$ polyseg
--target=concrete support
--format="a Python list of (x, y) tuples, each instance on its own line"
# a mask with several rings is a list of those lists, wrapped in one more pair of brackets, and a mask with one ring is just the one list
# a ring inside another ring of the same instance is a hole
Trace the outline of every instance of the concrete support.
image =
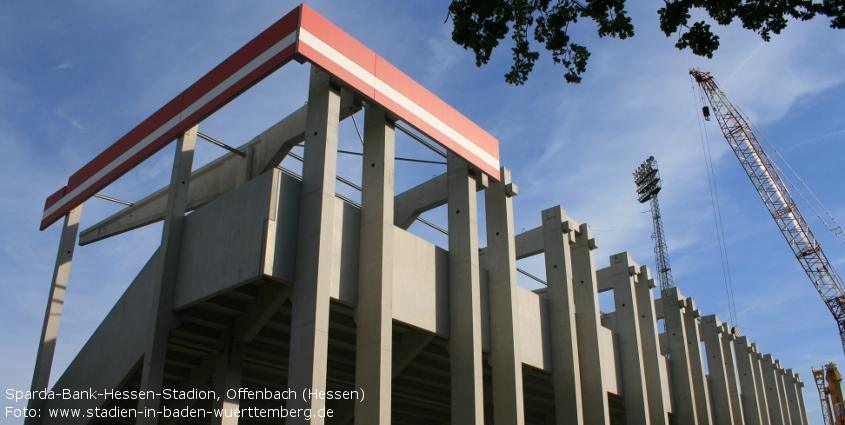
[[(81, 204), (66, 215), (59, 244), (58, 251), (42, 328), (41, 339), (39, 343), (31, 388), (33, 392), (48, 389), (51, 370), (65, 298), (76, 239), (83, 205)], [(28, 404), (28, 409), (42, 409), (45, 400), (33, 399)], [(27, 417), (24, 423), (36, 425), (41, 423), (41, 417)]]
[(700, 317), (700, 312), (695, 308), (695, 304), (693, 298), (687, 298), (685, 301), (687, 305), (684, 315), (684, 322), (687, 335), (687, 339), (689, 359), (695, 394), (697, 416), (699, 425), (711, 424), (710, 397), (706, 376), (703, 364), (703, 355), (700, 342), (701, 342), (697, 317)]
[(640, 327), (638, 306), (635, 300), (635, 288), (639, 267), (632, 260), (627, 252), (610, 256), (610, 278), (614, 296), (616, 320), (616, 332), (618, 336), (619, 352), (622, 374), (622, 379), (626, 418), (626, 423), (630, 425), (641, 425), (650, 424), (648, 407), (649, 401), (645, 383), (645, 371), (640, 332)]
[(773, 359), (770, 353), (762, 356), (761, 361), (763, 378), (770, 421), (771, 425), (785, 425), (786, 423), (782, 409), (782, 401), (780, 397), (778, 382), (778, 378)]
[(450, 313), (450, 337), (449, 341), (451, 385), (451, 411), (453, 424), (483, 425), (483, 382), (480, 289), (477, 216), (476, 182), (465, 160), (450, 152), (447, 159), (449, 255)]
[(724, 328), (715, 315), (702, 316), (701, 327), (704, 341), (708, 367), (713, 424), (718, 425), (733, 424), (733, 413), (728, 382), (729, 378), (735, 380), (734, 376), (727, 375), (727, 362), (733, 363), (733, 359), (725, 357), (722, 344), (722, 339)]
[(635, 287), (638, 316), (645, 377), (645, 383), (648, 394), (649, 419), (652, 425), (668, 425), (668, 412), (670, 408), (664, 401), (664, 380), (661, 373), (660, 362), (662, 357), (659, 342), (656, 316), (652, 289), (656, 287), (656, 283), (651, 277), (648, 267), (641, 266)]
[(549, 307), (549, 326), (552, 356), (552, 381), (554, 389), (555, 410), (554, 425), (581, 425), (585, 423), (582, 400), (579, 353), (572, 276), (572, 267), (570, 253), (570, 245), (574, 240), (574, 229), (563, 208), (558, 206), (542, 212), (542, 225), (547, 285), (547, 295)]
[(729, 331), (729, 327), (727, 323), (722, 323), (721, 341), (723, 356), (725, 360), (725, 370), (727, 378), (728, 390), (734, 424), (743, 425), (743, 408), (740, 399), (740, 394), (737, 382), (737, 371), (733, 353), (731, 341), (735, 340), (735, 336)]
[(238, 425), (238, 417), (236, 413), (240, 406), (239, 399), (227, 397), (230, 389), (236, 391), (243, 386), (241, 378), (243, 360), (246, 353), (246, 343), (238, 342), (233, 340), (220, 354), (218, 358), (217, 369), (214, 378), (214, 388), (219, 398), (213, 402), (213, 409), (219, 409), (222, 413), (220, 417), (213, 417), (211, 421), (211, 425)]
[[(170, 329), (179, 321), (173, 310), (173, 301), (177, 270), (181, 245), (182, 232), (187, 203), (187, 197), (197, 135), (197, 127), (193, 127), (178, 137), (167, 203), (161, 245), (158, 252), (159, 258), (150, 309), (151, 315), (143, 364), (140, 388), (143, 391), (152, 391), (159, 393), (163, 390), (164, 372), (168, 338)], [(161, 399), (156, 397), (139, 401), (139, 411), (146, 412), (150, 409), (160, 411)], [(157, 420), (156, 415), (139, 415), (136, 424), (156, 424)]]
[(695, 390), (691, 371), (688, 340), (684, 319), (686, 303), (678, 288), (669, 288), (662, 291), (662, 302), (669, 360), (675, 405), (675, 415), (679, 424), (698, 424)]
[(802, 425), (808, 425), (809, 423), (804, 400), (804, 394), (803, 392), (804, 384), (801, 380), (799, 374), (795, 373), (795, 378), (797, 390), (798, 398), (798, 402), (800, 409), (801, 413)]
[(517, 194), (516, 185), (511, 182), (510, 170), (502, 166), (500, 182), (491, 180), (485, 194), (486, 225), (488, 246), (486, 251), (487, 259), (490, 320), (492, 381), (493, 387), (493, 416), (495, 424), (509, 424), (524, 425), (523, 386), (521, 347), (519, 332), (519, 306), (517, 296), (516, 256), (514, 236), (513, 206), (512, 197)]
[(796, 377), (792, 369), (786, 369), (784, 372), (784, 381), (787, 400), (789, 405), (790, 421), (791, 425), (803, 425), (803, 420), (799, 403), (798, 393), (801, 389), (797, 386)]
[[(333, 257), (332, 250), (335, 228), (335, 187), (340, 96), (338, 88), (332, 85), (328, 74), (312, 65), (306, 125), (303, 177), (300, 202), (295, 281), (291, 295), (292, 309), (288, 387), (300, 393), (305, 388), (326, 390), (327, 356), (329, 323), (330, 289)], [(299, 398), (288, 402), (288, 408), (310, 408), (315, 413), (324, 406), (325, 401), (317, 397), (306, 400)], [(314, 417), (310, 422), (302, 418), (289, 418), (286, 424), (324, 424), (324, 418)]]
[(355, 421), (359, 424), (389, 425), (391, 420), (392, 360), (393, 339), (392, 334), (393, 270), (393, 225), (395, 130), (392, 122), (388, 121), (382, 108), (371, 106), (366, 109), (365, 117), (359, 264), (358, 304), (355, 312), (357, 326), (356, 387), (364, 390), (367, 397), (361, 402), (355, 404)]
[(778, 386), (779, 395), (781, 402), (781, 409), (785, 424), (789, 424), (791, 415), (789, 409), (789, 404), (785, 384), (785, 373), (779, 360), (774, 360), (774, 366), (776, 377), (776, 382)]
[(593, 250), (598, 247), (597, 242), (593, 239), (589, 225), (581, 224), (571, 248), (573, 289), (575, 304), (583, 406), (585, 424), (609, 425), (609, 409), (601, 362), (599, 332), (601, 325), (594, 257)]
[(757, 395), (762, 419), (765, 424), (772, 424), (769, 412), (769, 405), (762, 367), (762, 355), (760, 354), (756, 343), (751, 343), (752, 360), (753, 370), (757, 387)]
[(766, 407), (760, 405), (759, 400), (757, 377), (755, 373), (756, 355), (746, 337), (742, 336), (737, 338), (735, 342), (737, 367), (741, 390), (741, 399), (744, 421), (745, 425), (768, 425), (767, 415), (765, 419), (761, 411)]

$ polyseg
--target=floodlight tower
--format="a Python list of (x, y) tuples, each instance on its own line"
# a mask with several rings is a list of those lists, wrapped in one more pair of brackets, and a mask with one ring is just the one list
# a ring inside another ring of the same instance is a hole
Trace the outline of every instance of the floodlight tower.
[(641, 204), (650, 201), (654, 229), (652, 236), (654, 243), (655, 263), (657, 271), (659, 285), (661, 290), (675, 287), (673, 279), (669, 260), (668, 249), (665, 239), (657, 195), (662, 187), (656, 161), (652, 155), (645, 162), (641, 164), (633, 174), (635, 182), (637, 186), (638, 200)]

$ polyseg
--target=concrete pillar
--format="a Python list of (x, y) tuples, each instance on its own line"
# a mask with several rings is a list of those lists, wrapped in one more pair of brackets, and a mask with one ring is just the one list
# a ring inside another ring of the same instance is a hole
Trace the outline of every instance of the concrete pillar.
[[(173, 301), (184, 220), (187, 204), (187, 198), (197, 133), (196, 125), (178, 137), (166, 208), (161, 245), (158, 251), (157, 267), (150, 310), (151, 314), (143, 363), (140, 388), (143, 391), (153, 391), (159, 394), (163, 389), (164, 372), (169, 330), (179, 321), (173, 309)], [(139, 409), (145, 413), (149, 408), (159, 412), (161, 405), (161, 397), (139, 400)], [(157, 420), (156, 415), (139, 415), (136, 424), (156, 424)]]
[(626, 424), (631, 425), (641, 425), (650, 424), (648, 407), (649, 401), (645, 383), (645, 368), (643, 362), (643, 352), (641, 344), (639, 314), (635, 297), (635, 287), (639, 266), (634, 263), (627, 252), (610, 256), (610, 278), (614, 296), (616, 320), (616, 332), (618, 336), (619, 352), (622, 375), (622, 382), (626, 415)]
[(356, 375), (356, 388), (362, 388), (367, 396), (361, 403), (355, 403), (355, 422), (359, 424), (389, 425), (391, 420), (392, 354), (393, 347), (392, 328), (393, 275), (393, 241), (395, 134), (393, 123), (387, 120), (384, 109), (370, 105), (366, 110), (365, 117), (359, 262), (358, 301), (355, 313), (357, 328)]
[[(327, 356), (329, 324), (330, 290), (333, 257), (332, 252), (335, 229), (335, 192), (340, 94), (340, 89), (331, 84), (330, 76), (312, 64), (306, 124), (302, 187), (300, 197), (299, 225), (297, 244), (296, 269), (291, 297), (292, 309), (288, 388), (301, 393), (305, 388), (326, 390)], [(317, 397), (307, 400), (300, 398), (288, 401), (288, 408), (311, 409), (314, 414), (324, 407), (325, 401)], [(314, 417), (310, 422), (302, 418), (288, 418), (286, 424), (324, 424), (324, 418)]]
[(712, 404), (713, 423), (717, 425), (733, 424), (733, 414), (729, 392), (728, 379), (736, 379), (727, 373), (726, 362), (733, 362), (733, 358), (726, 358), (722, 345), (722, 338), (723, 328), (715, 315), (702, 316), (701, 325), (709, 374), (710, 393)]
[[(50, 288), (34, 370), (31, 390), (34, 392), (48, 389), (50, 375), (58, 334), (69, 277), (73, 254), (83, 205), (79, 205), (68, 213), (65, 218), (59, 244), (56, 262)], [(28, 404), (28, 409), (41, 409), (44, 405), (44, 399), (32, 399)], [(24, 420), (27, 425), (31, 424), (36, 425), (41, 423), (41, 417), (29, 417)]]
[(743, 416), (745, 425), (768, 425), (768, 420), (763, 421), (763, 416), (761, 410), (766, 408), (759, 404), (757, 378), (754, 371), (756, 362), (756, 353), (753, 352), (752, 347), (743, 335), (735, 340), (736, 355), (737, 367), (741, 390), (740, 400), (742, 404)]
[(765, 389), (769, 415), (771, 425), (786, 425), (782, 410), (782, 404), (777, 383), (778, 379), (773, 359), (770, 353), (762, 356), (761, 362), (762, 368), (762, 372)]
[(577, 332), (584, 420), (585, 424), (609, 425), (609, 409), (601, 364), (599, 332), (601, 325), (594, 257), (593, 250), (598, 247), (597, 242), (593, 239), (589, 225), (581, 224), (570, 250), (572, 262), (573, 292), (575, 303)]
[(684, 319), (686, 304), (678, 288), (669, 288), (662, 290), (662, 302), (664, 317), (664, 323), (669, 359), (670, 372), (675, 403), (675, 416), (678, 424), (698, 424), (695, 392), (690, 363), (688, 339)]
[(758, 403), (763, 423), (768, 424), (772, 424), (769, 412), (769, 405), (762, 367), (762, 355), (760, 354), (756, 343), (751, 343), (753, 373), (755, 374), (755, 379), (757, 390)]
[(641, 266), (635, 288), (643, 361), (645, 380), (648, 396), (649, 417), (652, 425), (668, 425), (668, 412), (670, 408), (664, 401), (664, 380), (661, 373), (660, 362), (662, 358), (659, 342), (656, 316), (652, 289), (656, 287), (656, 282), (651, 278), (648, 266)]
[(453, 424), (483, 425), (483, 384), (480, 293), (477, 216), (476, 182), (465, 160), (450, 152), (447, 159), (449, 254), (450, 301), (450, 336), (449, 341), (451, 385), (451, 411)]
[(562, 207), (558, 206), (542, 212), (543, 245), (544, 249), (549, 310), (549, 323), (552, 354), (552, 377), (555, 401), (555, 425), (582, 425), (584, 421), (581, 387), (581, 376), (579, 366), (578, 343), (572, 279), (572, 269), (569, 245), (574, 241), (574, 226)]
[(734, 358), (731, 341), (735, 340), (735, 336), (729, 331), (729, 327), (727, 323), (722, 323), (722, 332), (720, 333), (723, 356), (725, 360), (725, 370), (727, 378), (728, 390), (734, 424), (740, 425), (743, 424), (743, 411), (737, 380), (737, 371)]
[(519, 333), (519, 306), (517, 296), (516, 256), (515, 247), (512, 197), (517, 193), (516, 185), (511, 182), (510, 170), (501, 167), (500, 181), (491, 181), (485, 192), (485, 200), (487, 239), (487, 258), (490, 322), (493, 407), (494, 424), (524, 424), (523, 387), (521, 348)]
[(785, 424), (789, 424), (791, 421), (791, 415), (789, 409), (789, 404), (785, 384), (785, 373), (779, 360), (774, 360), (774, 368), (776, 376), (776, 381), (778, 388), (779, 395), (781, 403), (781, 409)]
[(799, 403), (798, 393), (801, 389), (795, 384), (797, 384), (795, 375), (792, 369), (786, 369), (784, 372), (784, 381), (787, 399), (789, 405), (790, 421), (791, 425), (803, 425), (803, 420)]
[(700, 317), (700, 312), (695, 308), (695, 304), (692, 298), (685, 299), (687, 306), (684, 313), (684, 323), (687, 336), (688, 352), (693, 383), (698, 423), (700, 425), (711, 424), (710, 397), (707, 380), (703, 364), (703, 356), (700, 342), (701, 342), (697, 317)]
[(741, 397), (743, 418), (745, 419), (745, 425), (768, 425), (768, 414), (765, 420), (761, 411), (766, 409), (766, 406), (759, 403), (757, 376), (754, 372), (757, 361), (757, 355), (753, 350), (746, 337), (742, 336), (737, 338), (734, 345), (736, 348), (736, 365), (739, 378), (739, 384), (742, 391)]
[(801, 414), (802, 424), (805, 425), (809, 424), (804, 397), (803, 387), (804, 388), (805, 384), (801, 381), (799, 373), (795, 373), (795, 378), (797, 390), (798, 398), (798, 402)]
[(215, 391), (219, 398), (212, 402), (214, 409), (219, 409), (223, 413), (218, 417), (212, 417), (211, 422), (212, 425), (238, 425), (238, 418), (235, 413), (240, 407), (239, 399), (226, 397), (230, 389), (236, 391), (242, 387), (242, 366), (246, 351), (246, 344), (241, 342), (233, 341), (222, 350), (218, 357), (217, 370), (213, 378)]

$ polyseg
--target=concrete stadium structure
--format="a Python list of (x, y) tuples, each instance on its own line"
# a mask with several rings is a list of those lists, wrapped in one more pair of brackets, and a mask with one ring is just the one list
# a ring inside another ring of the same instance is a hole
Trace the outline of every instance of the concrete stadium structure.
[[(368, 87), (350, 62), (333, 59), (331, 64), (299, 45), (289, 59), (312, 63), (307, 104), (240, 148), (192, 172), (192, 156), (201, 117), (175, 130), (178, 141), (171, 184), (79, 234), (77, 230), (83, 195), (67, 203), (66, 211), (45, 211), (46, 224), (64, 215), (64, 229), (32, 389), (46, 389), (75, 239), (86, 245), (163, 219), (162, 244), (54, 386), (53, 391), (115, 391), (108, 397), (32, 401), (32, 408), (75, 408), (100, 412), (157, 412), (126, 417), (30, 418), (29, 423), (145, 423), (488, 424), (807, 424), (801, 379), (743, 336), (735, 337), (715, 315), (702, 316), (694, 302), (674, 287), (656, 297), (648, 268), (637, 264), (627, 252), (610, 255), (610, 267), (597, 269), (594, 251), (599, 247), (588, 224), (576, 221), (560, 205), (537, 212), (539, 227), (515, 234), (512, 202), (518, 191), (507, 169), (498, 166), (497, 141), (403, 75), (373, 74)], [(402, 121), (447, 149), (446, 172), (397, 195), (394, 189), (396, 121)], [(361, 203), (336, 196), (339, 121), (364, 109)], [(406, 230), (422, 213), (440, 207), (448, 209), (448, 251)], [(541, 255), (545, 263), (547, 286), (532, 292), (518, 285), (516, 260)], [(305, 151), (301, 175), (281, 170), (278, 164), (302, 141)], [(282, 412), (331, 412), (331, 417), (260, 418), (255, 412)], [(599, 311), (599, 292), (612, 291), (615, 311)], [(304, 37), (309, 8), (298, 7), (297, 37)], [(245, 417), (213, 417), (213, 409), (241, 409)], [(322, 23), (324, 31), (308, 29), (315, 36), (349, 37)], [(484, 201), (485, 228), (479, 228), (478, 203), (480, 190)], [(303, 389), (327, 392), (306, 400)], [(487, 247), (479, 247), (479, 231), (486, 233)], [(59, 195), (71, 198), (73, 181)]]

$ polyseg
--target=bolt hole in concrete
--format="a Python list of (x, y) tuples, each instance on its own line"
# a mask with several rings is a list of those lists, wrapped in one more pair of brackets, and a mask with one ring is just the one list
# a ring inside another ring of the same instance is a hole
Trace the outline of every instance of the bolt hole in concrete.
[(314, 132), (314, 134), (312, 135), (317, 136), (318, 134), (318, 132)]
[(376, 165), (373, 163), (372, 162), (371, 167), (374, 167)]
[(499, 232), (496, 232), (496, 236), (500, 235), (499, 234)]
[(456, 210), (456, 214), (459, 214), (460, 212), (460, 210)]

